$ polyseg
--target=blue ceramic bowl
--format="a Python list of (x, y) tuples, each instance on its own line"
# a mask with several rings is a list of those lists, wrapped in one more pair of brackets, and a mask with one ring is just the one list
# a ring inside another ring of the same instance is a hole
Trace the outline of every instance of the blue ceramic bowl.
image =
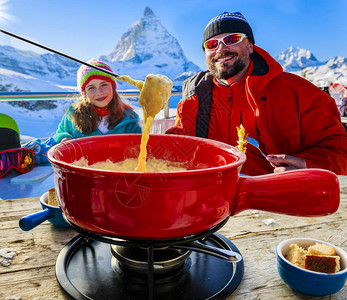
[(61, 227), (70, 227), (65, 221), (63, 217), (62, 211), (60, 207), (51, 206), (47, 204), (48, 198), (48, 191), (40, 197), (40, 202), (42, 207), (41, 211), (22, 217), (19, 221), (19, 227), (24, 231), (28, 231), (34, 228), (43, 222), (47, 220), (56, 226)]
[[(276, 250), (277, 258), (277, 266), (278, 272), (283, 281), (292, 289), (307, 295), (314, 296), (324, 296), (334, 294), (343, 288), (347, 279), (347, 253), (341, 249), (329, 243), (315, 239), (305, 238), (295, 238), (293, 239), (285, 240), (278, 245)], [(298, 267), (290, 262), (285, 257), (288, 252), (289, 252), (291, 244), (296, 244), (305, 249), (314, 244), (319, 243), (328, 245), (334, 247), (338, 256), (340, 256), (340, 271), (334, 274), (327, 274), (308, 270)]]

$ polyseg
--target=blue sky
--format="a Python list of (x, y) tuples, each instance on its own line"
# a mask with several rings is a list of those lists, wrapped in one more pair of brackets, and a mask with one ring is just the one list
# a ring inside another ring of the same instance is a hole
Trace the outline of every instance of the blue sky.
[[(291, 46), (297, 46), (311, 51), (321, 62), (336, 56), (347, 56), (347, 37), (346, 33), (347, 25), (347, 0), (220, 0), (216, 1), (188, 0), (165, 1), (161, 0), (142, 1), (138, 0), (33, 0), (0, 0), (0, 28), (35, 41), (46, 46), (83, 60), (108, 54), (113, 50), (121, 36), (131, 25), (142, 17), (145, 7), (149, 6), (165, 27), (180, 43), (187, 58), (197, 64), (203, 69), (206, 69), (204, 54), (201, 49), (201, 41), (203, 30), (210, 19), (219, 14), (226, 11), (233, 12), (240, 11), (247, 19), (253, 29), (256, 44), (275, 56)], [(10, 45), (22, 49), (28, 49), (43, 53), (40, 49), (8, 37), (0, 33), (0, 44)]]

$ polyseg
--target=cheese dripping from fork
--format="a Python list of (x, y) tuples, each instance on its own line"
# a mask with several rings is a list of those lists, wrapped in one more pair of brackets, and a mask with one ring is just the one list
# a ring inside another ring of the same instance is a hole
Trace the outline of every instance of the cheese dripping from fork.
[(150, 74), (146, 76), (146, 77), (144, 82), (140, 80), (135, 80), (130, 77), (126, 75), (121, 76), (116, 78), (119, 80), (124, 81), (128, 83), (137, 87), (140, 91), (139, 102), (143, 110), (143, 131), (141, 141), (140, 152), (138, 160), (138, 164), (134, 171), (139, 172), (146, 172), (146, 161), (147, 155), (146, 146), (149, 138), (149, 134), (153, 121), (155, 117), (165, 106), (167, 102), (171, 95), (171, 91), (173, 86), (173, 82), (167, 77), (163, 75), (158, 75)]

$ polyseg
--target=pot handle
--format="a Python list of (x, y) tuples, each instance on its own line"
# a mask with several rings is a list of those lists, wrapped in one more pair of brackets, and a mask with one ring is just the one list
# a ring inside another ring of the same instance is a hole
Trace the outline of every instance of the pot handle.
[(54, 212), (48, 208), (45, 208), (44, 210), (37, 212), (21, 218), (19, 221), (19, 227), (24, 231), (28, 231), (34, 228), (46, 220), (50, 218), (54, 217)]
[(340, 200), (340, 191), (338, 178), (335, 173), (327, 170), (319, 169), (301, 169), (299, 170), (289, 171), (281, 173), (276, 173), (258, 176), (240, 177), (238, 183), (234, 201), (231, 210), (231, 216), (247, 209), (254, 209), (297, 216), (322, 216), (334, 213), (338, 209)]

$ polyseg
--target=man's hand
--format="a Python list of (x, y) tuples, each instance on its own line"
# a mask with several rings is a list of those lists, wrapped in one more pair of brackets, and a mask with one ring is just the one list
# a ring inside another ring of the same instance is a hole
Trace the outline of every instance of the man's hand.
[(274, 168), (274, 173), (278, 173), (288, 171), (290, 170), (303, 169), (307, 168), (306, 163), (306, 161), (302, 159), (297, 157), (284, 154), (276, 154), (272, 155), (267, 155), (266, 158), (271, 164)]

